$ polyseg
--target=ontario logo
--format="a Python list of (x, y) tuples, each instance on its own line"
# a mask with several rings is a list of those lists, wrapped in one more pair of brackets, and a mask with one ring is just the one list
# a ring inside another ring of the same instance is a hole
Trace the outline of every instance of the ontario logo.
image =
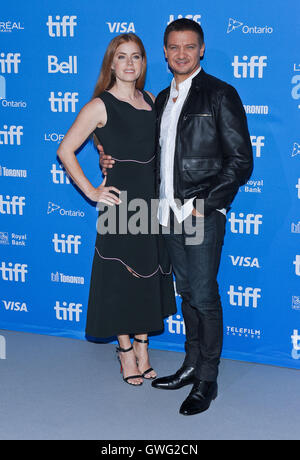
[(229, 18), (227, 29), (227, 34), (228, 34), (238, 29), (240, 29), (241, 30), (243, 34), (272, 34), (274, 29), (272, 28), (274, 27), (266, 26), (250, 26), (233, 18)]

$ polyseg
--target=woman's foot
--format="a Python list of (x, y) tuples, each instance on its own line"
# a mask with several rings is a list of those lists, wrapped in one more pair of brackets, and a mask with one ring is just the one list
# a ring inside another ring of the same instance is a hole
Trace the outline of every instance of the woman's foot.
[(133, 347), (139, 371), (145, 379), (153, 379), (157, 377), (157, 374), (150, 365), (149, 358), (148, 349), (148, 345), (149, 341), (145, 335), (143, 335), (143, 340), (142, 338), (134, 337)]
[(143, 384), (143, 377), (137, 366), (135, 354), (132, 346), (126, 349), (122, 348), (121, 347), (117, 348), (118, 355), (121, 365), (121, 371), (123, 374), (123, 380), (129, 384), (137, 386)]

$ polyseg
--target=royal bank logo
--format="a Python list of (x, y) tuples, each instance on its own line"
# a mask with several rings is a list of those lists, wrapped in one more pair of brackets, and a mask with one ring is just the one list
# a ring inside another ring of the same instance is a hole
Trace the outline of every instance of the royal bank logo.
[(299, 311), (300, 311), (300, 296), (292, 296), (292, 309)]
[(250, 26), (233, 18), (229, 18), (227, 29), (227, 34), (239, 29), (243, 34), (272, 34), (274, 29), (268, 25), (264, 26)]

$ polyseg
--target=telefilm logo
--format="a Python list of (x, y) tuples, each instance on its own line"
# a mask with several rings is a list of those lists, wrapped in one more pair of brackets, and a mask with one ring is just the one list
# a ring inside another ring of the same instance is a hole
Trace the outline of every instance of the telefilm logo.
[(54, 309), (56, 313), (56, 319), (59, 320), (74, 322), (80, 322), (80, 317), (82, 313), (82, 309), (83, 305), (79, 303), (75, 303), (71, 302), (69, 303), (64, 301), (61, 305), (59, 301), (56, 301), (54, 308)]
[(172, 14), (169, 16), (169, 20), (167, 24), (169, 24), (174, 21), (174, 20), (179, 19), (185, 18), (190, 19), (198, 23), (199, 24), (201, 24), (201, 14), (195, 14), (197, 15), (190, 14), (184, 15), (180, 14), (176, 16)]
[(263, 69), (267, 67), (267, 56), (250, 56), (252, 57), (244, 56), (241, 58), (235, 54), (232, 64), (233, 68), (233, 74), (235, 78), (245, 78), (243, 79), (250, 78), (252, 79), (256, 78), (263, 79)]
[(85, 215), (86, 214), (82, 211), (78, 210), (67, 210), (56, 204), (52, 202), (48, 202), (47, 214), (50, 214), (56, 211), (58, 211), (61, 216), (78, 217), (84, 217)]
[(46, 24), (48, 28), (48, 33), (50, 37), (74, 37), (74, 33), (77, 22), (76, 23), (77, 16), (71, 15), (73, 16), (66, 16), (68, 15), (62, 16), (56, 15), (53, 20), (53, 16), (48, 16), (48, 20)]
[(226, 334), (227, 336), (240, 337), (252, 339), (260, 339), (262, 335), (262, 331), (259, 329), (250, 328), (246, 327), (232, 326), (226, 326)]
[(7, 262), (2, 261), (0, 268), (1, 275), (3, 281), (16, 282), (20, 282), (25, 283), (26, 281), (26, 275), (28, 272), (27, 267), (28, 269), (28, 264), (15, 263), (15, 264), (11, 262), (5, 263)]
[(295, 330), (294, 328), (293, 333), (291, 336), (292, 346), (292, 350), (291, 355), (293, 359), (298, 360), (300, 359), (300, 337), (299, 332), (296, 328)]
[(250, 26), (244, 23), (233, 18), (229, 18), (227, 29), (227, 34), (228, 34), (234, 31), (238, 30), (244, 34), (248, 35), (255, 34), (272, 34), (274, 30), (273, 27), (267, 25), (263, 26)]
[(232, 233), (246, 234), (250, 234), (259, 235), (260, 226), (262, 225), (262, 214), (247, 214), (245, 217), (245, 214), (240, 212), (237, 219), (235, 212), (231, 212), (229, 220), (230, 224), (230, 229)]
[(70, 235), (61, 234), (59, 238), (58, 233), (54, 233), (53, 239), (52, 239), (54, 251), (58, 253), (69, 254), (74, 254), (78, 255), (79, 251), (79, 246), (82, 244), (80, 240), (81, 240), (81, 236), (80, 235), (76, 235), (68, 234)]

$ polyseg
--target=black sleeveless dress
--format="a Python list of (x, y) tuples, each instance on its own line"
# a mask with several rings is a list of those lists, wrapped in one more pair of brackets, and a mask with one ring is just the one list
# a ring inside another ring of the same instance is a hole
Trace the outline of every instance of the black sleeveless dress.
[(131, 104), (120, 100), (106, 91), (99, 96), (105, 104), (107, 113), (107, 124), (102, 128), (96, 128), (95, 134), (103, 146), (105, 153), (116, 159), (113, 168), (108, 170), (106, 186), (114, 186), (121, 191), (120, 198), (123, 204), (111, 206), (100, 204), (97, 223), (97, 232), (90, 284), (86, 329), (87, 338), (105, 338), (123, 334), (139, 334), (163, 331), (163, 318), (176, 313), (176, 306), (171, 265), (164, 244), (162, 236), (158, 234), (157, 229), (155, 198), (155, 111), (153, 102), (149, 95), (143, 91), (143, 97), (152, 110), (142, 110), (134, 108)]

